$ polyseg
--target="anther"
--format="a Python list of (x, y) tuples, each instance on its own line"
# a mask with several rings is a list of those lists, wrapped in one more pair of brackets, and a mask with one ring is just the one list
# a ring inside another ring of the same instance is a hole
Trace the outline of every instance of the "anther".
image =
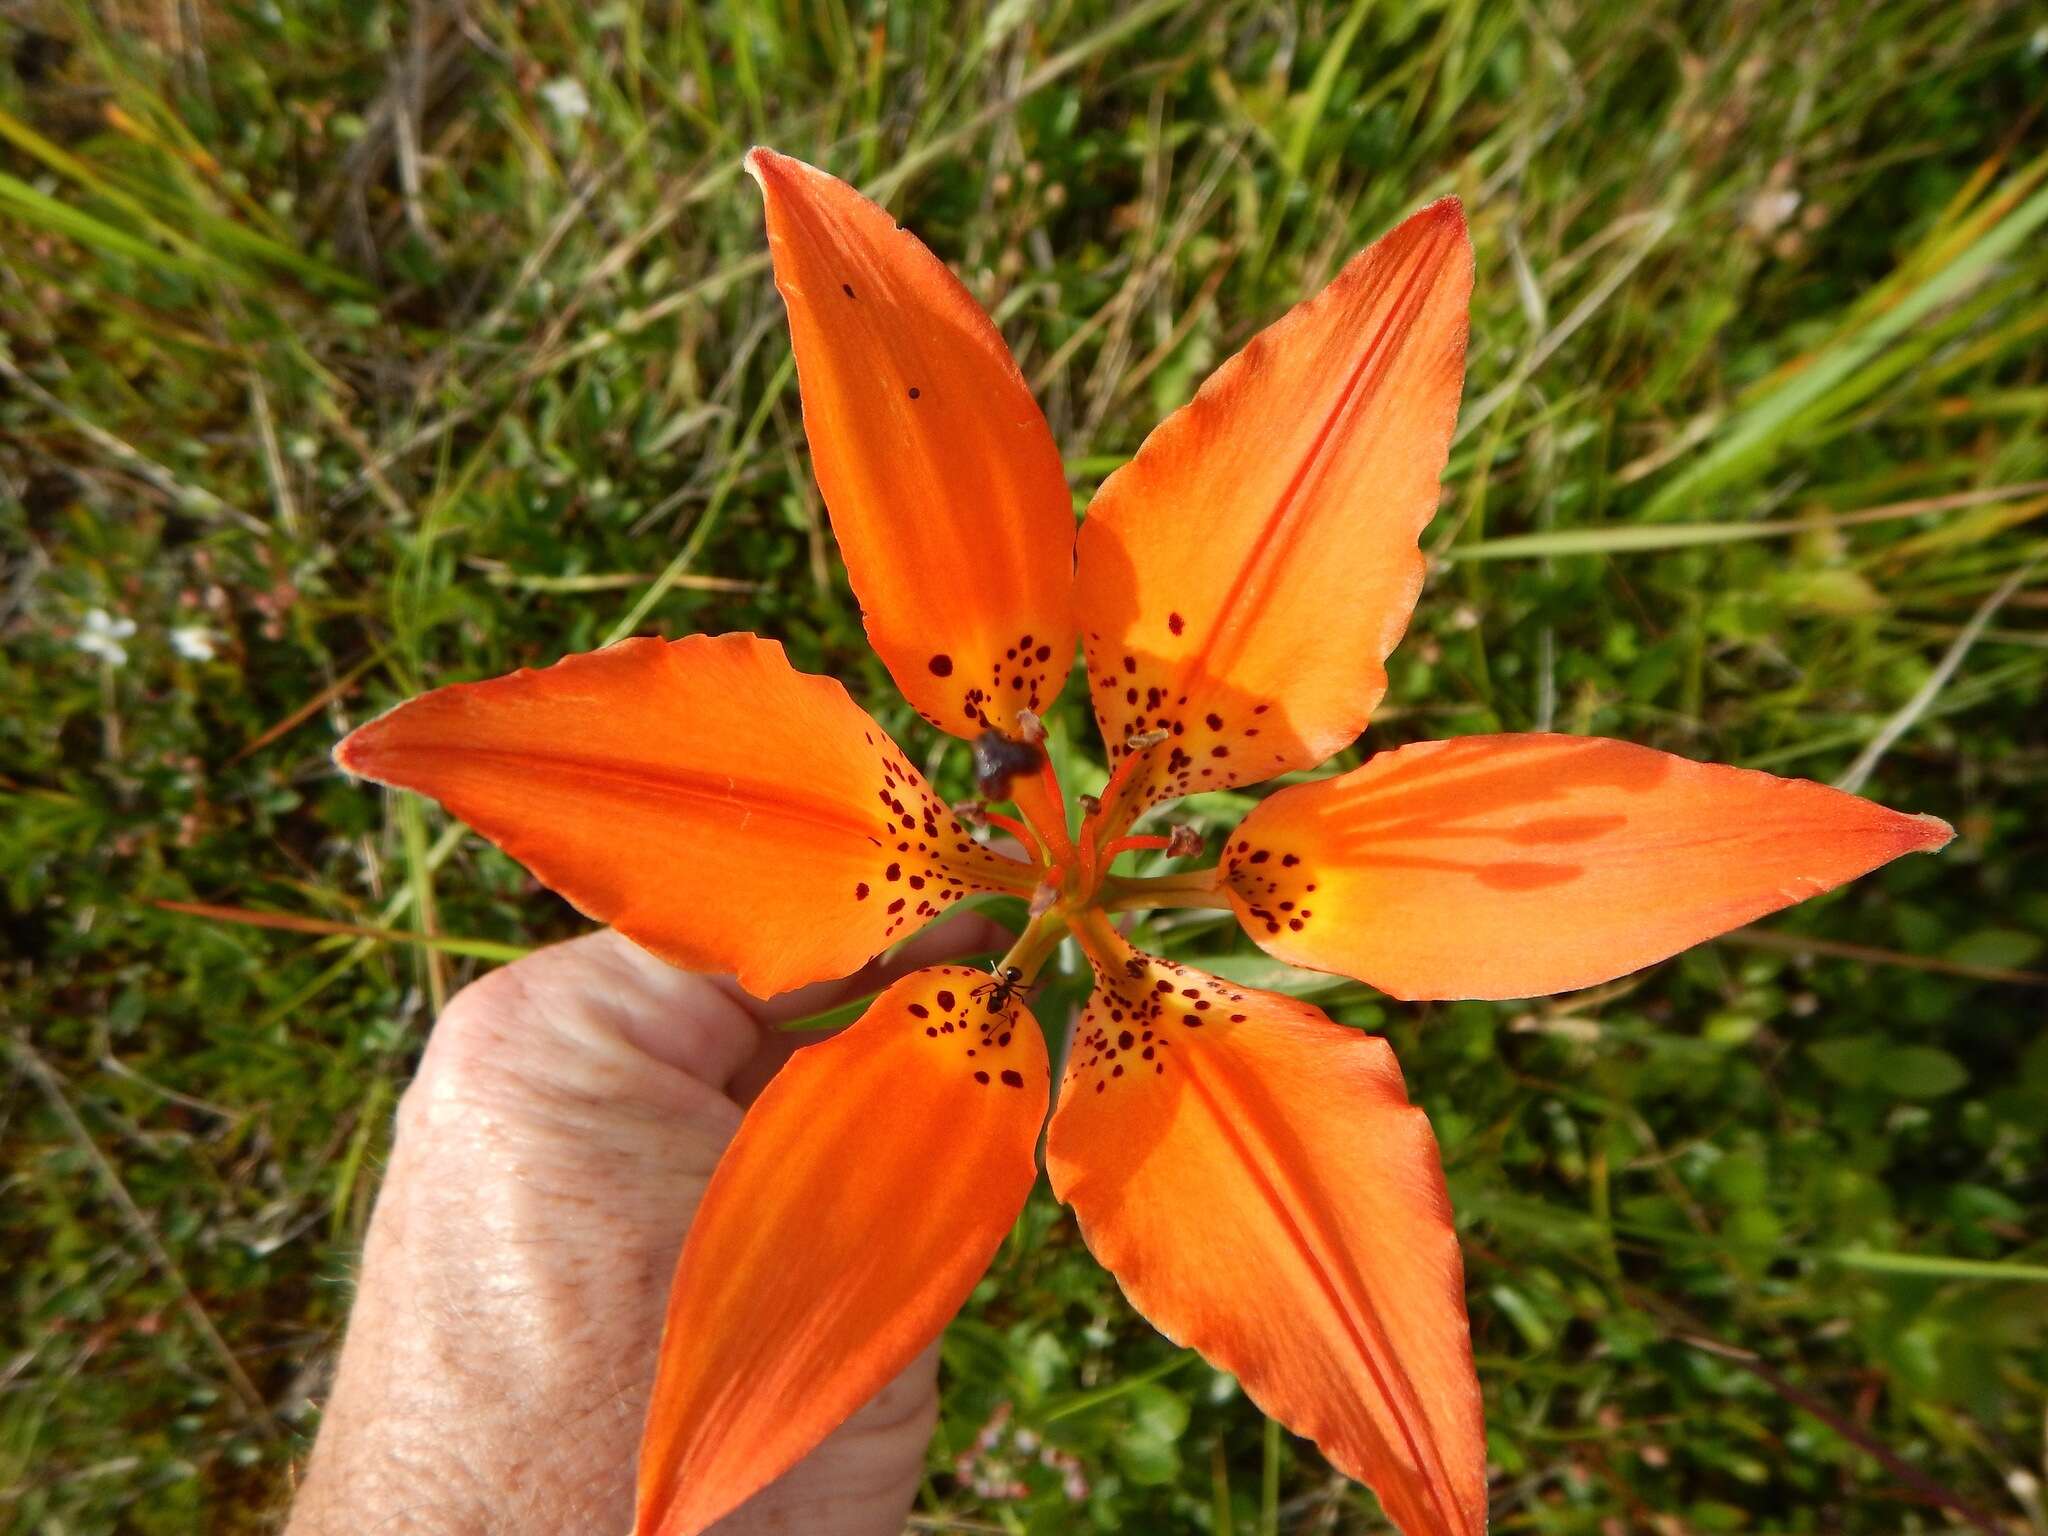
[(1027, 709), (1017, 711), (1017, 722), (1020, 737), (1024, 742), (1035, 746), (1043, 742), (1046, 736), (1046, 730), (1042, 720), (1035, 712)]
[(1204, 839), (1196, 828), (1188, 824), (1177, 824), (1170, 828), (1169, 839), (1166, 850), (1167, 856), (1172, 859), (1181, 859), (1199, 856), (1204, 850)]
[[(1036, 773), (1043, 759), (1043, 754), (1037, 743), (1016, 740), (992, 728), (980, 734), (972, 742), (972, 757), (978, 786), (984, 799), (997, 800), (1009, 798), (1007, 792), (1013, 779), (1022, 774)], [(1042, 724), (1038, 740), (1043, 740)]]

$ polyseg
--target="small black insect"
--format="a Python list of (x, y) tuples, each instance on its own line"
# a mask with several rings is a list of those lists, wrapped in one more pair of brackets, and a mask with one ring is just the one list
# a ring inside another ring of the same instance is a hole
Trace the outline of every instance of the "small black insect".
[(969, 995), (976, 997), (987, 997), (989, 1013), (999, 1013), (1008, 1008), (1017, 990), (1025, 982), (1022, 970), (1014, 965), (1000, 968), (992, 966), (992, 979), (975, 987)]

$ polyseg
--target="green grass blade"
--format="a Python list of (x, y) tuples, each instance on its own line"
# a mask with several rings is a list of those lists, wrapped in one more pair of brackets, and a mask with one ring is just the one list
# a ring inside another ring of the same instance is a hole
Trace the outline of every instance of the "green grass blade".
[(1830, 1251), (1825, 1257), (1847, 1268), (1881, 1273), (1967, 1281), (2048, 1284), (2048, 1265), (2007, 1260), (1977, 1260), (1941, 1255), (1926, 1255), (1851, 1249)]
[(1690, 504), (1764, 466), (1802, 419), (1914, 327), (1979, 281), (2048, 221), (2048, 187), (2034, 193), (1949, 262), (1867, 324), (1834, 342), (1765, 396), (1738, 414), (1708, 452), (1661, 488), (1643, 508), (1642, 517), (1653, 520)]

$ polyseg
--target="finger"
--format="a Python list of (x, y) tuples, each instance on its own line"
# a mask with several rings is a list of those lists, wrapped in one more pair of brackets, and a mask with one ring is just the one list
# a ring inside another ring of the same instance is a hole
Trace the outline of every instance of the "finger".
[(953, 913), (887, 951), (847, 977), (808, 986), (765, 1001), (740, 991), (728, 977), (720, 979), (763, 1025), (771, 1027), (818, 1013), (847, 1001), (879, 991), (897, 977), (920, 966), (956, 960), (965, 955), (1001, 951), (1015, 938), (1014, 932), (975, 910)]
[(750, 1103), (794, 1051), (823, 1037), (821, 1032), (780, 1030), (777, 1026), (880, 991), (900, 976), (925, 966), (955, 960), (968, 955), (1004, 951), (1015, 936), (1008, 928), (977, 912), (967, 911), (948, 916), (848, 978), (803, 989), (768, 1002), (746, 999), (761, 1026), (752, 1056), (727, 1080), (726, 1089), (741, 1105)]
[(653, 956), (614, 930), (603, 929), (532, 953), (464, 988), (436, 1026), (436, 1039), (454, 1032), (447, 1021), (468, 1012), (486, 1015), (511, 1058), (538, 1071), (579, 1075), (652, 1060), (719, 1091), (752, 1056), (759, 1030), (751, 1014), (718, 979), (683, 971)]
[(925, 1450), (937, 1418), (937, 1372), (939, 1345), (936, 1341), (920, 1353), (900, 1375), (786, 1473), (719, 1523), (716, 1536), (781, 1536), (795, 1530), (815, 1536), (899, 1536), (924, 1472)]

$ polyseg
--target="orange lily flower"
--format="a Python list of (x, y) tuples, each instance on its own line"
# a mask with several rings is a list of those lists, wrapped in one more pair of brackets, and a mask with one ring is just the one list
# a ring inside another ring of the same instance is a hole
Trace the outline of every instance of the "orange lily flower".
[[(745, 634), (642, 640), (412, 700), (350, 735), (336, 755), (350, 773), (432, 795), (587, 913), (683, 967), (729, 971), (761, 995), (844, 974), (971, 892), (1026, 897), (1032, 917), (995, 975), (942, 965), (897, 980), (843, 1033), (796, 1053), (751, 1109), (706, 1194), (677, 1269), (641, 1456), (639, 1536), (691, 1536), (776, 1478), (907, 1364), (963, 1303), (1027, 1199), (1050, 1092), (1048, 1056), (1023, 992), (1064, 934), (1077, 938), (1098, 983), (1071, 1039), (1044, 1157), (1053, 1190), (1136, 1308), (1366, 1484), (1408, 1536), (1475, 1536), (1486, 1524), (1485, 1448), (1458, 1249), (1436, 1145), (1386, 1045), (1294, 999), (1237, 985), (1131, 949), (1109, 914), (1153, 905), (1231, 907), (1254, 940), (1283, 961), (1353, 976), (1400, 998), (1517, 997), (1601, 983), (1951, 836), (1948, 826), (1830, 789), (1599, 739), (1507, 734), (1409, 746), (1270, 796), (1228, 840), (1216, 868), (1143, 880), (1110, 872), (1122, 851), (1198, 852), (1190, 835), (1133, 834), (1136, 818), (1174, 797), (1315, 767), (1366, 728), (1424, 577), (1417, 538), (1435, 510), (1462, 383), (1472, 257), (1460, 205), (1445, 199), (1408, 219), (1222, 366), (1101, 488), (1078, 535), (1056, 445), (998, 331), (948, 269), (886, 213), (825, 172), (755, 149), (776, 276), (788, 310), (814, 467), (874, 646), (909, 700), (938, 729), (972, 741), (984, 795), (1015, 802), (1020, 859), (981, 843), (837, 682), (793, 671), (777, 644)], [(1038, 721), (1067, 678), (1078, 636), (1113, 775), (1072, 832)]]

